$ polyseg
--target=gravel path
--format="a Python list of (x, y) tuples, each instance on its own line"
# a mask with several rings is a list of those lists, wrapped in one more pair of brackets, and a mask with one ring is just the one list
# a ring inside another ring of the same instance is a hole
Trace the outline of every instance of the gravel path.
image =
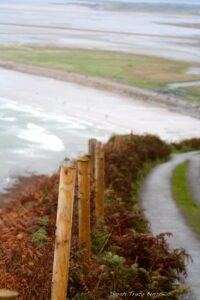
[[(172, 160), (162, 164), (154, 168), (147, 177), (144, 182), (141, 190), (140, 197), (141, 201), (140, 202), (141, 207), (145, 210), (145, 214), (151, 225), (152, 234), (156, 235), (162, 232), (172, 232), (173, 236), (169, 240), (170, 248), (185, 248), (192, 257), (194, 262), (188, 262), (188, 277), (187, 281), (191, 288), (192, 295), (188, 295), (188, 300), (193, 300), (191, 299), (200, 300), (200, 280), (199, 282), (200, 274), (200, 242), (195, 235), (186, 224), (172, 196), (171, 192), (170, 181), (174, 168), (188, 159), (192, 159), (193, 176), (199, 172), (199, 161), (200, 157), (199, 152), (191, 152), (187, 153), (173, 155)], [(198, 164), (195, 164), (196, 160), (198, 160)]]

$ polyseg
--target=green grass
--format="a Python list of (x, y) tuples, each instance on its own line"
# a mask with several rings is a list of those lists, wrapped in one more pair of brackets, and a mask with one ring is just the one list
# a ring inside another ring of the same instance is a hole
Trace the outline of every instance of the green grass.
[(108, 51), (77, 49), (64, 49), (44, 48), (28, 47), (6, 46), (0, 46), (0, 59), (13, 61), (33, 65), (79, 73), (88, 75), (101, 77), (142, 88), (160, 90), (165, 89), (169, 83), (180, 82), (185, 81), (200, 80), (200, 75), (195, 75), (185, 74), (185, 70), (191, 66), (189, 63), (174, 61), (157, 57), (132, 54)]
[(200, 237), (200, 209), (192, 198), (188, 184), (187, 175), (187, 170), (189, 162), (190, 161), (187, 161), (177, 167), (176, 168), (173, 173), (173, 175), (171, 179), (171, 183), (172, 191), (174, 198), (175, 199), (185, 218), (187, 223), (197, 235), (199, 239)]
[(187, 100), (190, 100), (197, 103), (200, 103), (200, 84), (199, 86), (195, 86), (185, 87), (183, 89), (187, 94)]
[[(172, 90), (168, 90), (167, 89), (166, 94), (171, 94), (176, 97), (178, 97), (191, 102), (198, 104), (200, 104), (200, 86), (192, 86), (190, 87), (185, 87)], [(163, 92), (165, 92), (164, 89)]]
[(48, 240), (48, 236), (45, 228), (44, 227), (40, 227), (34, 234), (32, 234), (30, 238), (31, 238), (32, 242), (36, 244), (39, 248), (41, 248), (45, 246)]
[(185, 87), (175, 89), (173, 90), (167, 90), (166, 93), (168, 93), (172, 94), (176, 97), (178, 97), (186, 100), (189, 101), (193, 102), (197, 104), (200, 104), (200, 85), (195, 86)]

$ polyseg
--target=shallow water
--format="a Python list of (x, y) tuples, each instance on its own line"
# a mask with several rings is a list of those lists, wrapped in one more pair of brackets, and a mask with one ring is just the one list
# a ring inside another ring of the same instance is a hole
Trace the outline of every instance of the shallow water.
[(175, 89), (185, 87), (200, 86), (200, 81), (193, 81), (191, 82), (182, 82), (169, 84), (168, 87), (171, 89)]
[(0, 187), (4, 187), (7, 183), (12, 182), (12, 175), (22, 175), (26, 172), (49, 173), (56, 170), (65, 157), (76, 157), (87, 150), (87, 140), (92, 137), (97, 138), (102, 141), (106, 141), (113, 133), (130, 133), (131, 130), (138, 134), (148, 133), (155, 134), (168, 141), (173, 141), (193, 137), (199, 137), (200, 120), (196, 119), (173, 112), (161, 107), (135, 99), (128, 98), (92, 88), (80, 86), (75, 84), (37, 76), (30, 75), (18, 72), (0, 69), (0, 163), (1, 167), (0, 176)]
[[(5, 70), (0, 70), (0, 161), (1, 165), (0, 188), (12, 182), (12, 175), (20, 175), (28, 172), (49, 173), (56, 169), (65, 156), (74, 157), (86, 150), (87, 138), (94, 137), (104, 141), (113, 133), (126, 133), (132, 130), (138, 133), (150, 132), (170, 141), (187, 137), (199, 136), (200, 121), (169, 112), (167, 110), (138, 101), (87, 88), (71, 84)], [(188, 23), (195, 24), (199, 22), (199, 16), (170, 15), (155, 13), (136, 13), (128, 11), (109, 11), (92, 6), (95, 1), (47, 0), (0, 0), (0, 44), (37, 45), (63, 47), (72, 47), (117, 50), (143, 54), (149, 54), (183, 60), (199, 62), (200, 58), (197, 45), (200, 38), (198, 29), (178, 27), (168, 23), (175, 24)]]
[(192, 67), (187, 70), (187, 74), (196, 74), (196, 75), (200, 74), (200, 68), (198, 67)]
[(105, 129), (101, 125), (96, 125), (92, 122), (81, 120), (71, 116), (59, 116), (55, 114), (26, 104), (13, 101), (8, 98), (0, 98), (0, 162), (1, 166), (0, 179), (0, 189), (14, 182), (13, 176), (22, 175), (33, 173), (43, 173), (48, 174), (57, 170), (65, 157), (75, 157), (82, 154), (87, 151), (87, 140), (92, 136), (104, 141), (113, 133), (109, 128)]
[(123, 51), (135, 53), (155, 55), (170, 58), (187, 61), (200, 62), (199, 47), (198, 45), (200, 40), (199, 29), (196, 28), (176, 26), (185, 23), (195, 24), (199, 23), (199, 16), (191, 15), (190, 16), (158, 13), (137, 13), (129, 11), (110, 11), (103, 9), (98, 9), (94, 6), (86, 6), (86, 2), (92, 3), (90, 1), (44, 1), (1, 1), (0, 6), (0, 20), (1, 44), (20, 44), (67, 47), (93, 48)]

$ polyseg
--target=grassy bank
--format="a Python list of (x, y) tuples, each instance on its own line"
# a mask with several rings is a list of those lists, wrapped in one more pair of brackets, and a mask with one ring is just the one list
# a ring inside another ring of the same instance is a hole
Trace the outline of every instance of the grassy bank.
[(173, 195), (185, 218), (188, 224), (197, 235), (200, 239), (200, 210), (199, 208), (193, 199), (188, 185), (187, 174), (187, 172), (189, 161), (186, 161), (186, 162), (180, 165), (174, 170), (173, 175), (171, 181)]
[[(178, 295), (185, 291), (185, 287), (177, 283), (181, 276), (185, 274), (185, 265), (184, 261), (187, 256), (183, 249), (173, 251), (169, 249), (164, 233), (153, 237), (149, 231), (148, 222), (137, 204), (137, 197), (138, 187), (147, 171), (160, 160), (167, 159), (171, 151), (171, 147), (157, 137), (149, 135), (142, 136), (134, 135), (128, 135), (123, 137), (123, 143), (120, 152), (113, 151), (105, 145), (104, 149), (105, 155), (105, 217), (99, 221), (100, 226), (94, 227), (92, 233), (92, 260), (84, 264), (81, 259), (82, 250), (78, 245), (78, 199), (76, 194), (74, 206), (71, 259), (70, 264), (70, 276), (68, 290), (68, 299), (121, 299), (121, 294), (123, 299), (141, 299), (140, 295), (144, 295), (143, 299), (148, 300), (152, 299), (152, 295), (157, 295), (156, 299), (160, 300), (166, 297), (171, 300), (178, 299)], [(0, 217), (0, 241), (1, 245), (0, 260), (0, 288), (14, 289), (20, 291), (20, 300), (34, 299), (41, 300), (49, 299), (51, 284), (56, 212), (58, 193), (58, 184), (59, 176), (56, 174), (51, 177), (44, 177), (33, 183), (26, 192), (17, 195), (16, 199), (4, 209), (4, 213)], [(94, 195), (92, 195), (91, 206), (94, 209)], [(140, 296), (130, 295), (132, 291)]]
[(56, 49), (42, 48), (28, 47), (0, 46), (0, 59), (13, 61), (28, 64), (67, 71), (72, 72), (101, 77), (142, 88), (159, 90), (166, 89), (169, 83), (197, 80), (200, 79), (200, 75), (195, 75), (185, 74), (185, 70), (191, 66), (189, 63), (174, 61), (157, 57), (131, 54), (107, 51), (76, 49)]

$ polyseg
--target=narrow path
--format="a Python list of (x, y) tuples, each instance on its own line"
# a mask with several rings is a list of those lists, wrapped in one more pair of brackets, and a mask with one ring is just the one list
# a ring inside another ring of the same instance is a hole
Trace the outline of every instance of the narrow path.
[[(140, 204), (143, 209), (148, 220), (150, 221), (152, 233), (156, 235), (162, 232), (172, 232), (173, 236), (168, 239), (171, 248), (185, 248), (192, 257), (194, 262), (188, 262), (188, 277), (187, 281), (191, 288), (192, 295), (189, 296), (189, 300), (193, 299), (198, 300), (200, 299), (200, 280), (199, 282), (200, 274), (200, 242), (195, 235), (186, 224), (184, 219), (176, 205), (176, 203), (172, 197), (170, 181), (174, 168), (188, 159), (194, 159), (194, 161), (200, 157), (199, 152), (188, 152), (190, 153), (178, 154), (173, 155), (172, 160), (166, 163), (164, 163), (154, 168), (146, 178), (142, 186), (140, 196), (141, 201)], [(198, 170), (199, 164), (192, 164), (195, 169), (194, 176)]]

